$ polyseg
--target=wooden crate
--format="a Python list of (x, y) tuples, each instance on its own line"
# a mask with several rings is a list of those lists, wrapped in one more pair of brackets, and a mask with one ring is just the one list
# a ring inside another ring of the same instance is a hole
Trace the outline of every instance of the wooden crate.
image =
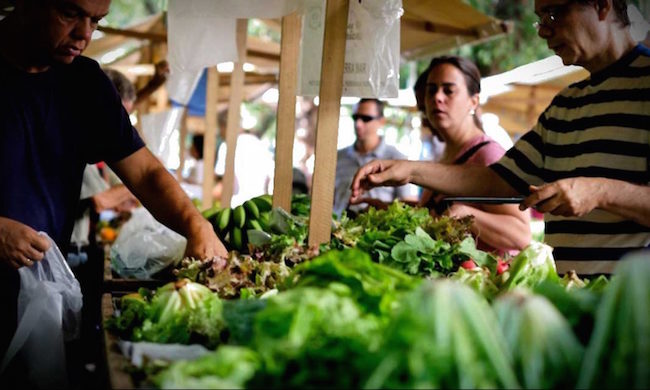
[(104, 326), (105, 321), (113, 316), (114, 311), (113, 300), (113, 295), (109, 293), (103, 293), (101, 305), (102, 315), (103, 343), (104, 354), (109, 382), (108, 384), (110, 389), (131, 389), (136, 388), (130, 375), (125, 369), (131, 364), (122, 353), (119, 348), (117, 337), (106, 330)]

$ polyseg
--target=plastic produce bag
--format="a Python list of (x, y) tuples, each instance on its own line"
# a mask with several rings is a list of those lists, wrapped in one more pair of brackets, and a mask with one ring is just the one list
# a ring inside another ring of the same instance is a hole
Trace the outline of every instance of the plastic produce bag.
[(50, 240), (51, 247), (45, 254), (44, 259), (29, 267), (21, 267), (19, 271), (21, 283), (18, 299), (18, 324), (17, 329), (2, 363), (1, 373), (15, 356), (23, 361), (27, 369), (25, 376), (29, 385), (39, 388), (64, 388), (67, 384), (66, 359), (64, 341), (69, 341), (78, 337), (80, 332), (81, 311), (83, 302), (80, 286), (56, 244), (45, 233), (40, 232)]
[(186, 239), (182, 236), (161, 224), (144, 208), (137, 208), (132, 213), (131, 219), (122, 226), (119, 236), (112, 246), (110, 255), (113, 269), (121, 276), (139, 279), (146, 279), (182, 258), (186, 245)]
[[(386, 0), (382, 1), (350, 1), (348, 17), (342, 96), (348, 96), (374, 98), (394, 98), (398, 96), (400, 55), (400, 21), (403, 11), (401, 0)], [(307, 96), (318, 96), (320, 82), (326, 2), (322, 0), (304, 0), (302, 7), (304, 13), (300, 61), (298, 95)]]
[(159, 360), (170, 362), (181, 360), (194, 360), (211, 352), (210, 350), (199, 344), (184, 345), (180, 344), (165, 344), (146, 342), (133, 342), (120, 340), (119, 345), (122, 352), (136, 367), (142, 367), (146, 361)]

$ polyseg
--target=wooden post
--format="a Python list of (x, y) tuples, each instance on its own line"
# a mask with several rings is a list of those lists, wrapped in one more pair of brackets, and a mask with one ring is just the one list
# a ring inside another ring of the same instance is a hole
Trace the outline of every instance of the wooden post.
[(282, 20), (280, 67), (279, 84), (279, 96), (277, 116), (277, 125), (275, 159), (275, 168), (273, 198), (273, 206), (282, 208), (290, 212), (291, 204), (293, 173), (293, 151), (295, 131), (295, 117), (297, 74), (297, 65), (299, 54), (301, 19), (300, 15), (296, 12), (286, 16)]
[(179, 166), (176, 173), (177, 179), (180, 183), (182, 180), (182, 172), (184, 169), (185, 162), (186, 148), (185, 142), (187, 135), (187, 116), (188, 110), (187, 106), (183, 107), (183, 112), (181, 116), (180, 130), (179, 139)]
[(215, 156), (217, 129), (217, 105), (219, 81), (219, 74), (215, 66), (208, 69), (207, 78), (206, 95), (205, 122), (206, 126), (204, 134), (203, 159), (204, 168), (203, 171), (203, 186), (202, 190), (203, 196), (202, 202), (203, 210), (212, 207), (213, 201), (212, 191), (214, 187), (214, 176)]
[(313, 247), (330, 241), (336, 165), (336, 153), (343, 79), (349, 0), (327, 0), (322, 63), (320, 82), (318, 117), (315, 150), (315, 164), (312, 191), (312, 198), (309, 229), (309, 245)]
[(537, 90), (537, 85), (531, 85), (529, 93), (529, 99), (527, 107), (526, 114), (527, 129), (532, 128), (535, 124), (537, 119), (535, 114), (536, 114), (535, 110), (536, 106)]
[(235, 62), (231, 78), (230, 95), (228, 110), (226, 136), (226, 142), (227, 148), (225, 170), (223, 180), (223, 187), (221, 201), (221, 207), (230, 207), (234, 184), (234, 166), (237, 140), (237, 136), (240, 131), (240, 108), (243, 96), (244, 78), (244, 73), (243, 66), (246, 59), (247, 19), (238, 19), (237, 22), (236, 32), (237, 48), (239, 56), (239, 61)]

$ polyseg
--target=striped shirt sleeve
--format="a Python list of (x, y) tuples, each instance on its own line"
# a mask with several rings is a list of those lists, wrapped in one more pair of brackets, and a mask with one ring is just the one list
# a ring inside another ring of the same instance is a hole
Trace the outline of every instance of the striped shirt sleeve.
[(497, 174), (521, 194), (529, 194), (529, 185), (539, 185), (543, 183), (544, 147), (542, 135), (543, 127), (541, 118), (547, 113), (544, 111), (535, 127), (519, 139), (512, 148), (511, 147), (500, 160), (490, 166)]

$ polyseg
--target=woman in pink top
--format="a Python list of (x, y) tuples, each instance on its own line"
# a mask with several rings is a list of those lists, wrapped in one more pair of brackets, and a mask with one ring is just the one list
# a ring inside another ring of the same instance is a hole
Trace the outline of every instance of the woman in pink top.
[[(499, 160), (505, 151), (500, 145), (485, 134), (476, 113), (479, 107), (480, 73), (472, 62), (462, 57), (435, 57), (425, 72), (427, 76), (424, 96), (427, 118), (445, 142), (445, 151), (440, 162), (444, 163), (489, 165)], [(420, 203), (429, 207), (435, 216), (440, 212), (457, 217), (474, 215), (474, 222), (471, 228), (473, 234), (478, 240), (479, 248), (486, 250), (495, 250), (502, 253), (518, 251), (529, 244), (531, 237), (528, 212), (521, 212), (516, 205), (490, 205), (453, 203), (449, 208), (443, 211), (438, 206), (443, 196), (426, 191)]]

